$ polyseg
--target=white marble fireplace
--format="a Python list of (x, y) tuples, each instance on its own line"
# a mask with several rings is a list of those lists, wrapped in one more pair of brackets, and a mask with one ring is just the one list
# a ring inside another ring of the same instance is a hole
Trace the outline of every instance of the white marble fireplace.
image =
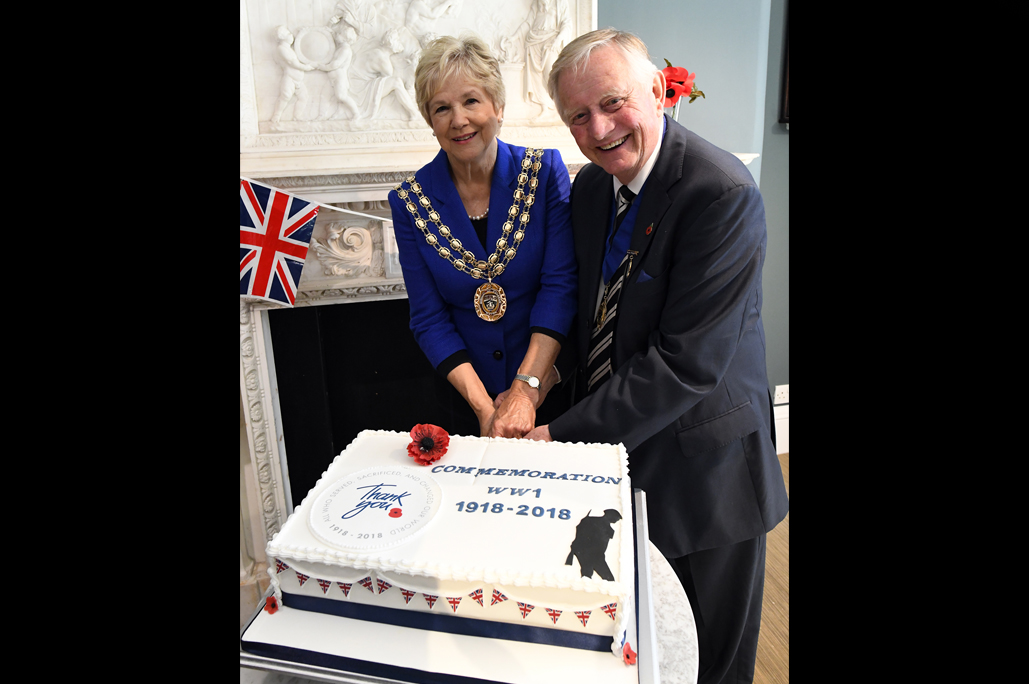
[[(509, 143), (558, 148), (573, 173), (585, 162), (542, 87), (551, 61), (570, 39), (595, 28), (595, 0), (240, 0), (240, 175), (331, 207), (357, 212), (363, 216), (322, 209), (300, 282), (296, 307), (329, 306), (406, 297), (385, 196), (394, 185), (431, 159), (440, 150), (426, 123), (413, 107), (413, 73), (422, 46), (433, 36), (473, 32), (488, 42), (500, 60), (508, 98), (501, 137)], [(241, 620), (251, 612), (261, 592), (266, 562), (264, 547), (293, 509), (288, 484), (288, 436), (283, 433), (268, 313), (278, 305), (240, 298), (240, 550)]]

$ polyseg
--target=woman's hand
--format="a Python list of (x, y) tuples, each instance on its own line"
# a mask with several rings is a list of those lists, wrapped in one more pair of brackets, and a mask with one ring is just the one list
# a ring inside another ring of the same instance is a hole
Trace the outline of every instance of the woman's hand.
[(539, 390), (531, 388), (520, 381), (516, 381), (516, 385), (525, 385), (524, 389), (516, 386), (504, 392), (495, 403), (497, 408), (492, 420), (492, 424), (489, 435), (493, 437), (521, 438), (524, 434), (532, 430), (535, 424), (536, 407), (539, 401)]

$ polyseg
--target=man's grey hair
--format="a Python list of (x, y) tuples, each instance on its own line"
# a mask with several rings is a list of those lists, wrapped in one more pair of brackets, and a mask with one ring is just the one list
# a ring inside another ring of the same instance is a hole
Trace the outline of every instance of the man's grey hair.
[(548, 91), (556, 106), (562, 121), (568, 124), (563, 105), (559, 97), (559, 79), (567, 72), (578, 74), (586, 67), (594, 50), (611, 45), (620, 50), (627, 61), (632, 75), (636, 81), (649, 87), (655, 71), (660, 71), (650, 58), (646, 45), (634, 34), (610, 28), (606, 28), (587, 33), (575, 39), (564, 48), (553, 65), (548, 81)]

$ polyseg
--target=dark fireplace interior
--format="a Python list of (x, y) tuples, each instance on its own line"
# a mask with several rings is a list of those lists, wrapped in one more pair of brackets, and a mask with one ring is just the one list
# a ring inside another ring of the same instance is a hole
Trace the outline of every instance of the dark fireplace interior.
[(436, 372), (417, 345), (410, 330), (408, 301), (401, 299), (272, 310), (269, 315), (291, 494), (294, 507), (299, 505), (335, 456), (365, 428), (407, 432), (418, 423), (432, 423), (454, 433), (455, 394), (447, 381)]

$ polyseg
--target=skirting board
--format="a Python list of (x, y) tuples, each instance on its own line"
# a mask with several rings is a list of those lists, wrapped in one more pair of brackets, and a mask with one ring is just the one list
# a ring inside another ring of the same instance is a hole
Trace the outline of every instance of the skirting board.
[(781, 404), (773, 407), (775, 424), (776, 438), (776, 446), (777, 454), (789, 453), (789, 404)]

